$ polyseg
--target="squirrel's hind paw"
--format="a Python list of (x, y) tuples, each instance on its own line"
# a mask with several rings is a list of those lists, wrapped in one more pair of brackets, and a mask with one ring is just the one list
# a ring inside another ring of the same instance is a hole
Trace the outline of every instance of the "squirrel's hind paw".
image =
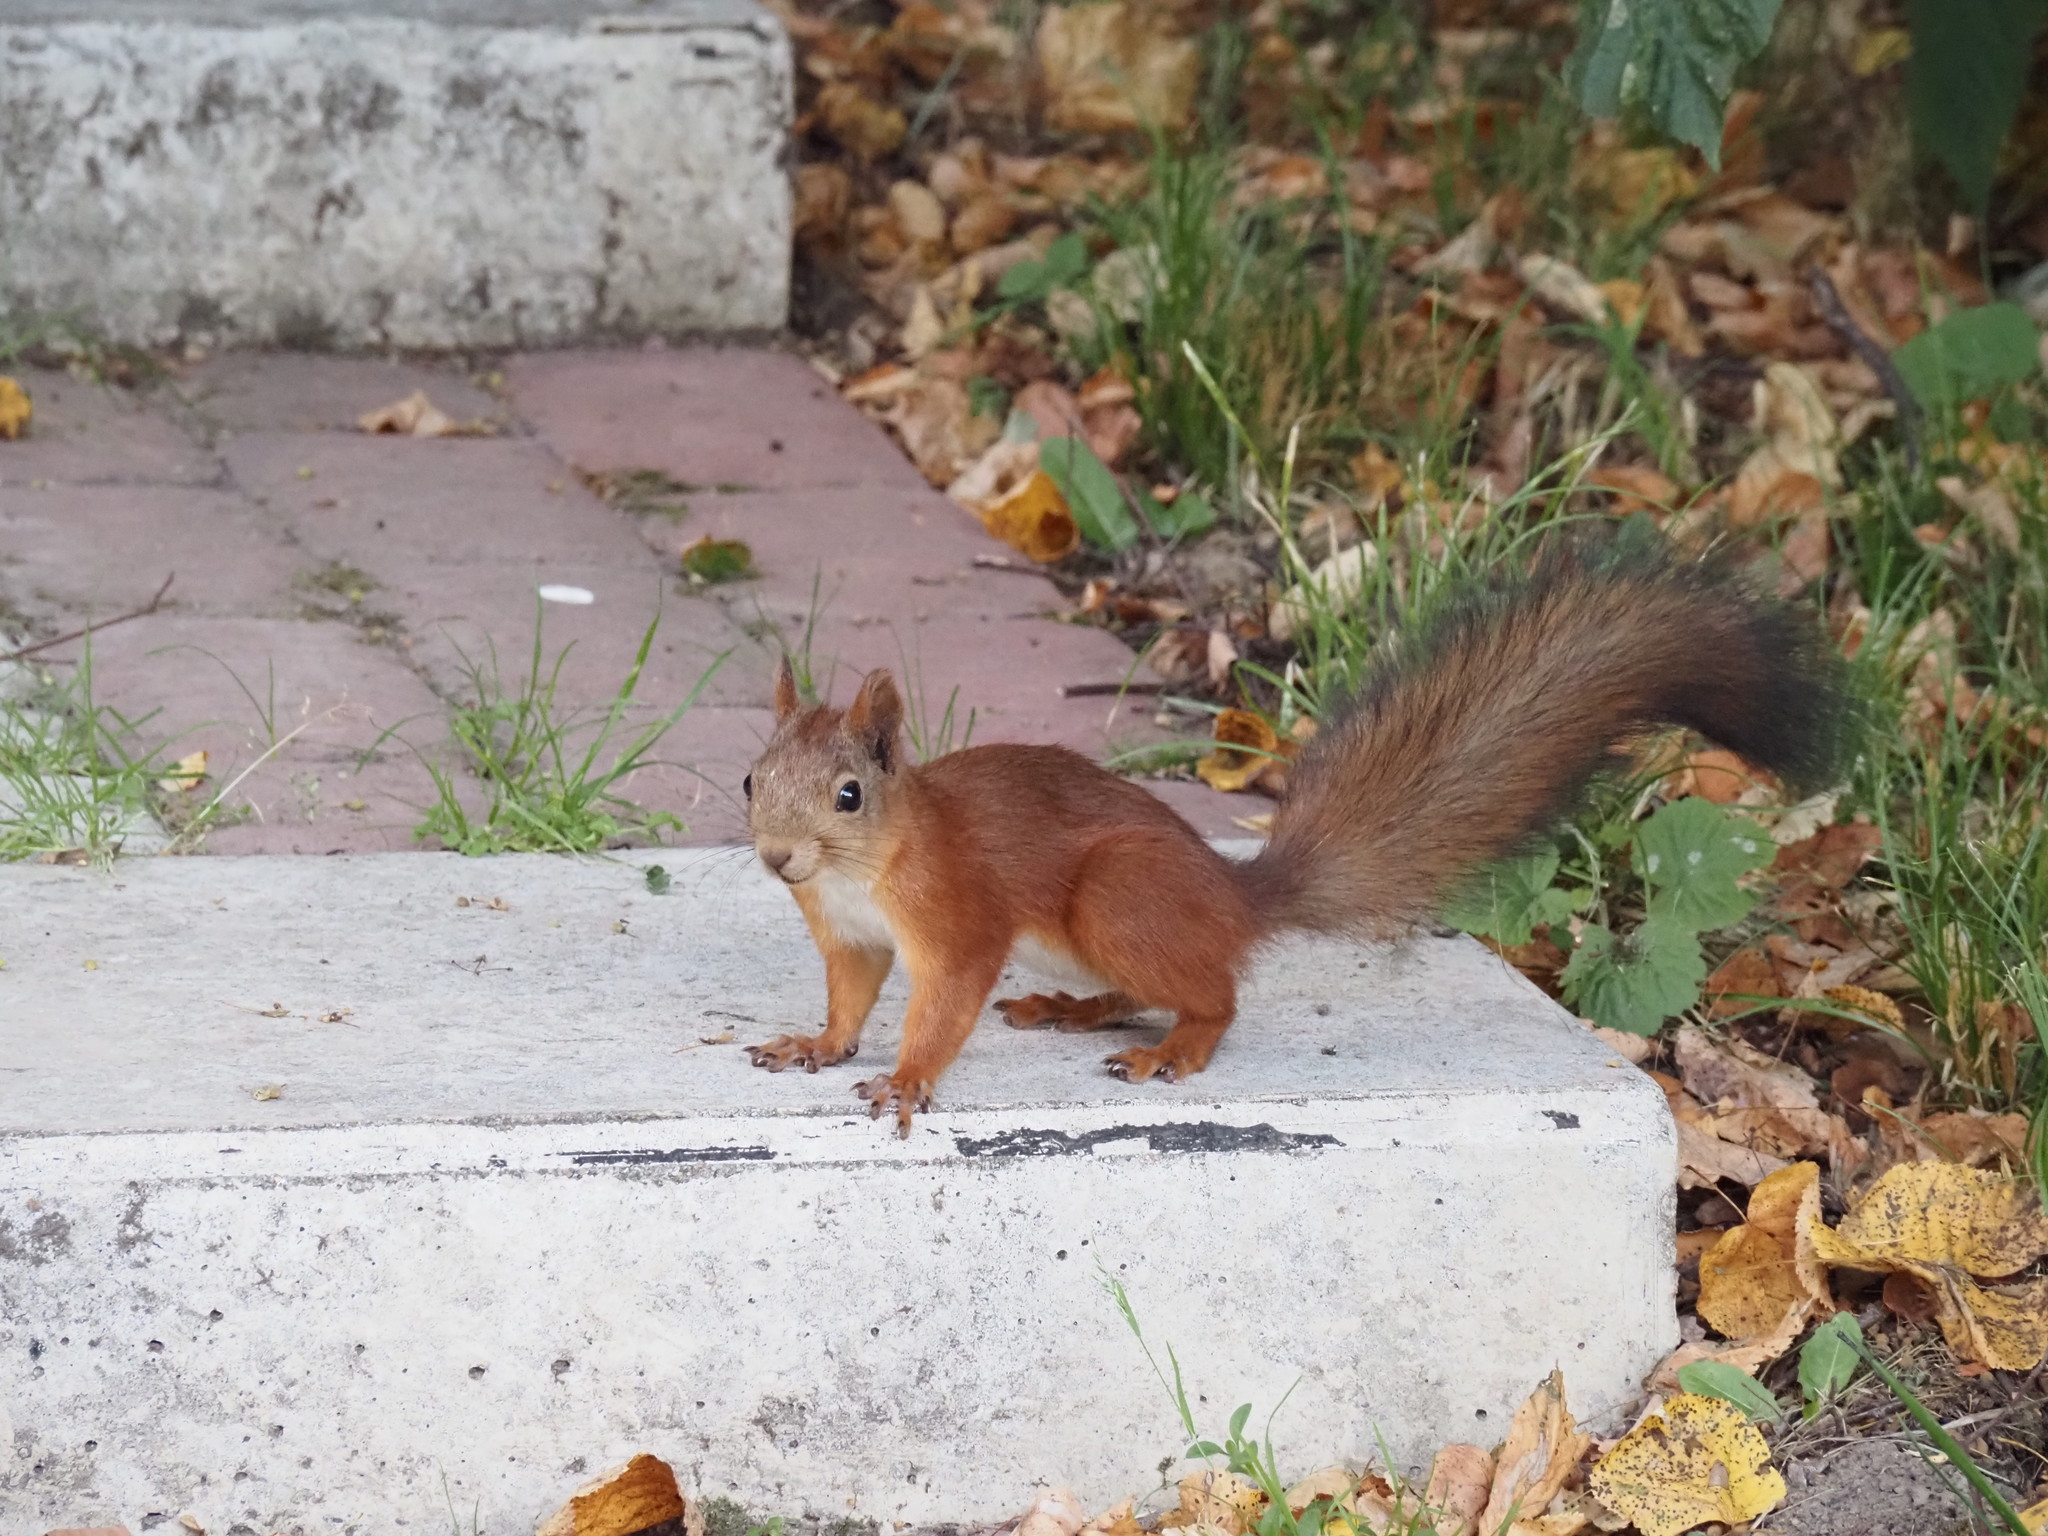
[(823, 1066), (835, 1065), (856, 1055), (858, 1050), (857, 1041), (837, 1048), (826, 1044), (824, 1035), (808, 1036), (782, 1034), (760, 1045), (745, 1048), (751, 1064), (772, 1072), (780, 1072), (792, 1066), (802, 1066), (807, 1072), (815, 1073)]
[(865, 1080), (855, 1085), (855, 1093), (870, 1104), (870, 1119), (879, 1119), (889, 1108), (895, 1111), (899, 1138), (909, 1138), (914, 1111), (929, 1111), (933, 1104), (930, 1081), (908, 1076), (900, 1072), (888, 1076)]

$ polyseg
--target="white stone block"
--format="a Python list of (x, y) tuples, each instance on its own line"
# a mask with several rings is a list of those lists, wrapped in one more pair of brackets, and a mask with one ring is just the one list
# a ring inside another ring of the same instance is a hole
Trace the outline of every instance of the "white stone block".
[(1043, 1482), (1071, 1482), (1091, 1508), (1148, 1488), (1183, 1445), (1171, 1403), (1104, 1288), (1121, 1280), (1162, 1363), (1173, 1345), (1205, 1433), (1251, 1400), (1294, 1471), (1371, 1457), (1380, 1438), (1412, 1466), (1446, 1440), (1496, 1441), (1515, 1405), (1556, 1365), (1583, 1415), (1619, 1405), (1676, 1338), (1672, 1252), (1674, 1130), (1656, 1087), (1475, 943), (1426, 937), (1386, 950), (1291, 942), (1267, 957), (1210, 1071), (1183, 1085), (1117, 1083), (1099, 1067), (1113, 1036), (1013, 1032), (988, 1016), (907, 1142), (865, 1117), (851, 1084), (892, 1060), (905, 990), (892, 980), (858, 1062), (812, 1076), (752, 1070), (741, 1046), (822, 1017), (823, 978), (794, 906), (743, 851), (661, 853), (675, 888), (650, 895), (640, 854), (614, 860), (434, 855), (129, 860), (114, 868), (0, 867), (0, 1530), (196, 1515), (210, 1531), (361, 1532), (447, 1528), (447, 1495), (494, 1532), (527, 1530), (587, 1472), (645, 1449), (672, 1461), (687, 1485), (771, 1511), (921, 1522), (1005, 1519)]
[(779, 327), (786, 314), (791, 209), (783, 162), (791, 93), (787, 37), (753, 0), (16, 0), (0, 8), (0, 310), (12, 318), (71, 315), (112, 340), (149, 345), (187, 340), (345, 348), (543, 345), (606, 335)]

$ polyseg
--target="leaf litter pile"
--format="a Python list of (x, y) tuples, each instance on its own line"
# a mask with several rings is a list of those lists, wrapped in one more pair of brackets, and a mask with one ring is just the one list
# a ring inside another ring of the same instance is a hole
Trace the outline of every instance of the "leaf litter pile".
[[(1536, 1532), (1833, 1529), (1793, 1518), (1832, 1458), (1870, 1438), (1902, 1444), (1918, 1421), (1856, 1351), (1871, 1350), (2024, 1505), (2048, 1495), (2041, 1380), (2048, 1339), (2048, 1235), (2036, 1186), (2048, 1152), (2048, 513), (2041, 322), (2048, 321), (2048, 115), (2026, 102), (1982, 205), (1916, 153), (1901, 123), (1913, 43), (1902, 9), (1858, 0), (1792, 9), (1706, 127), (1676, 98), (1651, 105), (1681, 144), (1638, 119), (1590, 120), (1565, 88), (1576, 7), (1441, 0), (1422, 14), (1275, 1), (1121, 0), (1014, 11), (980, 2), (781, 3), (799, 51), (797, 324), (816, 366), (964, 510), (1060, 585), (1067, 621), (1112, 629), (1139, 655), (1123, 685), (1160, 705), (1121, 766), (1281, 798), (1290, 761), (1387, 635), (1460, 577), (1521, 558), (1543, 532), (1574, 521), (1647, 521), (1687, 547), (1731, 551), (1759, 585), (1814, 608), (1854, 663), (1876, 723), (1850, 783), (1797, 803), (1734, 756), (1676, 736), (1641, 742), (1590, 811), (1549, 846), (1488, 872), (1446, 915), (1575, 1011), (1665, 1090), (1679, 1131), (1682, 1348), (1654, 1374), (1632, 1429), (1598, 1443), (1573, 1430), (1559, 1379), (1537, 1388), (1505, 1447), (1448, 1447), (1419, 1485), (1331, 1472), (1284, 1489), (1245, 1467), (1193, 1477), (1144, 1529)], [(1089, 1519), (1054, 1497), (1024, 1517), (1029, 1536), (1132, 1535), (1130, 1506)], [(1953, 1528), (1993, 1515), (1966, 1489)]]

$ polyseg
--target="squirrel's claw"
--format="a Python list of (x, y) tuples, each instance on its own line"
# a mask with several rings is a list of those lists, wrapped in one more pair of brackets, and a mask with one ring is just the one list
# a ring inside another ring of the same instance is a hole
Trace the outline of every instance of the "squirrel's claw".
[(1136, 1047), (1104, 1058), (1110, 1076), (1132, 1083), (1144, 1082), (1156, 1077), (1168, 1082), (1176, 1082), (1200, 1068), (1191, 1066), (1174, 1054), (1170, 1054), (1162, 1047)]
[(839, 1049), (826, 1046), (822, 1035), (810, 1036), (782, 1034), (760, 1045), (745, 1048), (752, 1065), (771, 1072), (780, 1072), (791, 1066), (802, 1066), (807, 1072), (815, 1074), (822, 1066), (834, 1065), (857, 1054), (858, 1042)]
[(870, 1104), (870, 1119), (879, 1119), (885, 1111), (893, 1108), (896, 1115), (898, 1137), (906, 1140), (910, 1134), (913, 1112), (929, 1111), (933, 1104), (930, 1083), (918, 1080), (903, 1080), (899, 1073), (862, 1081), (854, 1086), (855, 1093)]

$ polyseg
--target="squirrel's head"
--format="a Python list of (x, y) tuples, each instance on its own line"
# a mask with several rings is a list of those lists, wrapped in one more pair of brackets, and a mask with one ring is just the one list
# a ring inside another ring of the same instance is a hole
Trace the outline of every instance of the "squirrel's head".
[(776, 731), (744, 782), (752, 841), (765, 866), (788, 884), (797, 885), (830, 868), (867, 884), (880, 872), (879, 834), (888, 803), (900, 784), (902, 700), (888, 670), (869, 672), (851, 704), (843, 711), (824, 706), (803, 707), (789, 661), (783, 659), (775, 683)]

